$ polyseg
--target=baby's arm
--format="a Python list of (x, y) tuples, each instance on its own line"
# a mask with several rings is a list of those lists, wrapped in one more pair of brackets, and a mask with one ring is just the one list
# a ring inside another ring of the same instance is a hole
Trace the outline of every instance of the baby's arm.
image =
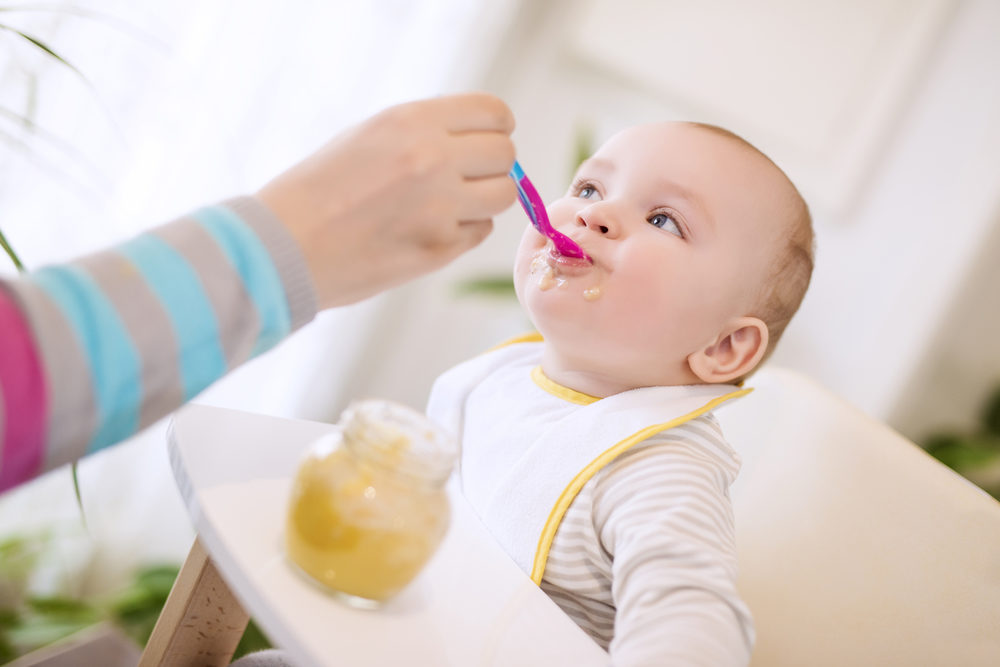
[(736, 564), (733, 514), (727, 492), (732, 476), (714, 455), (707, 454), (696, 442), (648, 442), (620, 457), (603, 475), (594, 500), (594, 518), (604, 547), (614, 557), (612, 593), (616, 608), (614, 639), (609, 648), (615, 667), (639, 665), (702, 665), (714, 667), (748, 664), (753, 643), (752, 619), (736, 590)]

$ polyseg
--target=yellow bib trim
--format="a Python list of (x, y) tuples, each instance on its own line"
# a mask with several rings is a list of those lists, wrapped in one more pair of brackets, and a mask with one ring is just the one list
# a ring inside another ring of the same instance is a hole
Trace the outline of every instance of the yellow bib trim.
[(530, 376), (537, 386), (560, 399), (579, 405), (589, 405), (601, 399), (600, 398), (577, 391), (556, 382), (546, 376), (540, 366), (536, 366), (531, 371)]
[(532, 331), (527, 333), (516, 336), (506, 340), (488, 349), (487, 352), (491, 352), (498, 349), (517, 343), (532, 342), (543, 342), (543, 337), (538, 331)]
[(683, 424), (713, 409), (724, 402), (750, 393), (753, 389), (742, 389), (713, 399), (698, 409), (668, 422), (654, 425), (644, 428), (619, 442), (603, 452), (580, 471), (563, 491), (549, 515), (545, 523), (540, 537), (531, 572), (531, 579), (536, 585), (540, 585), (553, 539), (568, 508), (584, 485), (602, 468), (631, 447), (660, 432)]

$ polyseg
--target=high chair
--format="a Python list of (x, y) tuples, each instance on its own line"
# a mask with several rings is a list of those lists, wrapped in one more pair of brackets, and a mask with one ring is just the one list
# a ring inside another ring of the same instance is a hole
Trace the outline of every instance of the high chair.
[[(1000, 665), (1000, 504), (925, 454), (913, 444), (800, 375), (786, 370), (764, 370), (752, 379), (756, 391), (717, 412), (727, 436), (745, 460), (734, 491), (741, 590), (756, 620), (757, 642), (752, 664), (758, 667), (939, 665), (971, 667)], [(460, 497), (453, 497), (453, 526), (440, 551), (415, 583), (378, 615), (338, 605), (294, 573), (284, 562), (281, 537), (290, 479), (304, 450), (332, 426), (192, 405), (179, 412), (172, 425), (169, 448), (175, 476), (199, 535), (139, 665), (225, 666), (251, 613), (268, 635), (303, 665), (347, 664), (524, 665), (607, 665), (607, 656), (505, 556)]]
[(749, 382), (756, 391), (717, 412), (727, 437), (743, 458), (743, 468), (733, 490), (740, 572), (739, 587), (756, 620), (757, 639), (752, 664), (759, 667), (795, 666), (1000, 665), (1000, 503), (929, 456), (908, 440), (792, 370), (764, 369)]

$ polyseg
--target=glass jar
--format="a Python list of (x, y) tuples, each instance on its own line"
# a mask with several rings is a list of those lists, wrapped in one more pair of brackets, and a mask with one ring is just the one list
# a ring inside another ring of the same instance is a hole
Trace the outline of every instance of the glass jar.
[(338, 430), (318, 440), (305, 456), (294, 479), (285, 532), (286, 548), (290, 560), (311, 579), (355, 606), (373, 608), (400, 591), (417, 575), (439, 546), (449, 523), (450, 509), (444, 486), (457, 458), (457, 443), (422, 414), (404, 406), (378, 399), (351, 404), (341, 417)]

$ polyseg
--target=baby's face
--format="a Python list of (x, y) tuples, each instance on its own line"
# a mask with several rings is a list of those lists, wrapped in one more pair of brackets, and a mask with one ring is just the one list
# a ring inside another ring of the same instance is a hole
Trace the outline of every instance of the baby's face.
[(732, 139), (682, 122), (633, 127), (616, 135), (581, 166), (567, 194), (547, 207), (552, 225), (575, 240), (593, 260), (593, 264), (556, 254), (550, 243), (529, 226), (523, 236), (514, 266), (517, 295), (546, 341), (545, 363), (607, 383), (610, 393), (633, 387), (697, 382), (686, 363), (687, 356), (712, 342), (729, 321), (753, 313), (781, 231), (779, 205), (772, 196), (779, 173), (768, 161)]

